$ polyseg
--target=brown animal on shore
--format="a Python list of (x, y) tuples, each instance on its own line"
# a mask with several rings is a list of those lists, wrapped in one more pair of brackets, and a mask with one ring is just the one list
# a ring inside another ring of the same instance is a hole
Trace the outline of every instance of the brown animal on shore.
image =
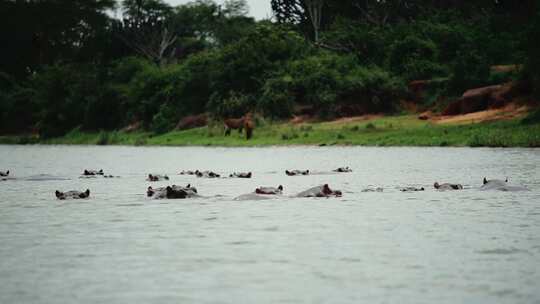
[(239, 133), (241, 134), (243, 130), (245, 117), (243, 117), (236, 119), (232, 118), (228, 119), (224, 119), (225, 136), (229, 136), (231, 134), (231, 130), (234, 129), (238, 129)]
[(231, 134), (231, 130), (234, 129), (238, 129), (239, 133), (241, 134), (244, 128), (246, 131), (246, 139), (249, 140), (253, 135), (254, 124), (253, 122), (251, 113), (249, 113), (244, 116), (240, 118), (235, 119), (233, 118), (224, 120), (225, 136), (229, 136)]
[(246, 140), (248, 140), (252, 138), (253, 134), (254, 124), (250, 113), (249, 113), (245, 116), (244, 121), (244, 128), (246, 131)]
[(205, 113), (197, 115), (187, 116), (181, 119), (178, 123), (175, 128), (175, 130), (184, 130), (189, 129), (206, 126), (208, 123), (208, 115)]

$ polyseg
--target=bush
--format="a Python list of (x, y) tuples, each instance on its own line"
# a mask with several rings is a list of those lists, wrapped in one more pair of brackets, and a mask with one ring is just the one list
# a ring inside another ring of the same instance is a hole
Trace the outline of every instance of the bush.
[(434, 42), (430, 40), (426, 40), (411, 34), (397, 41), (392, 45), (388, 61), (388, 65), (391, 71), (401, 76), (407, 80), (430, 79), (434, 77), (444, 75), (446, 71), (443, 66), (437, 63), (438, 49)]
[(490, 67), (485, 55), (479, 51), (472, 49), (465, 49), (458, 53), (457, 59), (453, 63), (451, 68), (452, 72), (449, 82), (450, 94), (458, 95), (469, 89), (485, 85), (488, 83), (490, 74)]
[(208, 105), (208, 110), (216, 117), (240, 117), (250, 111), (254, 108), (253, 98), (250, 97), (250, 96), (232, 91), (227, 94), (227, 96), (222, 98), (218, 93), (214, 93), (210, 98)]
[(293, 111), (294, 101), (295, 101), (293, 88), (294, 84), (292, 77), (288, 75), (276, 78), (271, 78), (266, 81), (262, 89), (262, 95), (258, 102), (257, 107), (267, 116), (273, 118), (285, 118), (290, 117)]

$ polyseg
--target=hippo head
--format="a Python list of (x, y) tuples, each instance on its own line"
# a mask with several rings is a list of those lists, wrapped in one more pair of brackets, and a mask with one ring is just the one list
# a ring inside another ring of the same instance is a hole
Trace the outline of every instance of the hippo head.
[(189, 189), (195, 193), (198, 193), (196, 188), (195, 187), (191, 187), (191, 185), (189, 184), (185, 187), (188, 189)]
[(434, 188), (437, 189), (441, 188), (440, 187), (439, 183), (437, 182), (434, 183)]
[(333, 195), (337, 196), (341, 196), (342, 194), (342, 192), (338, 190), (333, 190), (329, 188), (328, 184), (324, 184), (322, 190), (322, 194), (325, 196)]
[(150, 185), (147, 189), (147, 196), (149, 197), (153, 195), (154, 193), (154, 191)]
[(246, 176), (249, 178), (253, 177), (252, 176), (252, 172), (248, 172), (248, 174)]
[(56, 189), (55, 194), (57, 198), (63, 200), (61, 199), (65, 199), (64, 193), (57, 190)]
[(90, 193), (90, 191), (88, 188), (86, 191), (79, 194), (79, 197), (82, 198), (88, 198)]
[(307, 170), (301, 174), (305, 175), (308, 175), (309, 173), (309, 169)]

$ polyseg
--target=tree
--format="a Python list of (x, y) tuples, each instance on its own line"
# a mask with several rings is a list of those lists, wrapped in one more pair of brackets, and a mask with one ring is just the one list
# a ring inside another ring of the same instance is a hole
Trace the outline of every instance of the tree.
[(140, 55), (159, 65), (163, 65), (176, 52), (173, 47), (178, 37), (170, 27), (169, 20), (173, 12), (171, 7), (160, 0), (125, 0), (122, 4), (123, 10), (123, 32), (120, 36), (123, 41), (136, 52)]
[[(0, 69), (7, 71), (18, 76), (25, 76), (35, 71), (39, 66), (53, 63), (59, 60), (71, 60), (75, 61), (84, 60), (96, 61), (100, 59), (103, 48), (101, 43), (95, 43), (104, 36), (100, 33), (106, 32), (110, 24), (110, 18), (106, 15), (107, 10), (114, 8), (115, 0), (47, 0), (37, 1), (21, 0), (17, 1), (5, 0), (0, 0), (0, 58)], [(80, 55), (93, 53), (88, 57)]]
[(313, 27), (314, 35), (314, 42), (317, 44), (319, 41), (319, 33), (321, 22), (321, 18), (324, 0), (304, 0), (307, 12), (309, 13), (310, 20)]

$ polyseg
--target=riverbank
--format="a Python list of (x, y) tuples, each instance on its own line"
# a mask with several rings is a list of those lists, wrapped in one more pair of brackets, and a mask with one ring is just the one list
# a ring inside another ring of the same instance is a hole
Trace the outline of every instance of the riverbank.
[(389, 116), (388, 117), (343, 119), (334, 121), (295, 124), (287, 123), (263, 123), (255, 129), (254, 138), (248, 141), (235, 131), (231, 136), (225, 137), (220, 126), (199, 128), (182, 131), (175, 131), (158, 135), (147, 132), (136, 132), (128, 133), (116, 131), (108, 132), (88, 133), (75, 130), (62, 137), (43, 140), (26, 136), (0, 136), (0, 144), (66, 144), (89, 145), (139, 145), (190, 146), (223, 146), (240, 147), (251, 146), (322, 145), (405, 146), (436, 146), (507, 147), (540, 147), (540, 124), (523, 124), (521, 119), (474, 123), (466, 122), (443, 124), (417, 119), (415, 115)]

